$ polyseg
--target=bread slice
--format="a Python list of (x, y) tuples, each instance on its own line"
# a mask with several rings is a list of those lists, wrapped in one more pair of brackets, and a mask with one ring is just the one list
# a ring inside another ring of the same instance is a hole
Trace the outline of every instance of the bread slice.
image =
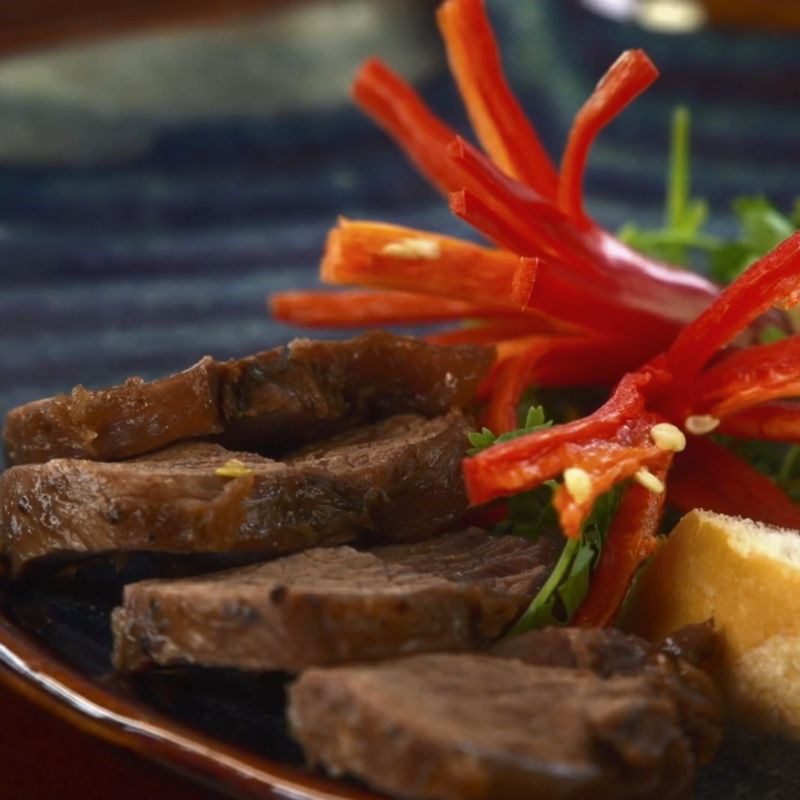
[(722, 642), (713, 669), (731, 714), (745, 724), (800, 739), (800, 532), (769, 527), (751, 520), (746, 520), (695, 509), (681, 520), (637, 583), (622, 625), (650, 640), (659, 639), (686, 624), (713, 618)]

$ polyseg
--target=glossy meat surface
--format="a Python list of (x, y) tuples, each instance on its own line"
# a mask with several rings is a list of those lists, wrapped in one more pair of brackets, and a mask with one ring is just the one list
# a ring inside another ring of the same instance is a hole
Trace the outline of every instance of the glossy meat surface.
[(493, 537), (476, 528), (443, 535), (428, 542), (359, 552), (349, 547), (317, 549), (267, 563), (190, 579), (145, 581), (126, 587), (123, 606), (114, 613), (115, 663), (119, 669), (136, 669), (148, 665), (193, 664), (244, 669), (297, 671), (312, 666), (372, 660), (417, 652), (475, 649), (498, 637), (515, 619), (546, 580), (559, 553), (555, 541), (545, 538), (534, 544), (518, 537)]
[[(321, 764), (334, 775), (352, 774), (390, 795), (417, 800), (528, 800), (532, 798), (606, 798), (668, 800), (689, 797), (698, 765), (709, 758), (720, 738), (718, 701), (709, 679), (694, 667), (663, 653), (652, 653), (635, 669), (604, 675), (590, 669), (563, 665), (564, 655), (578, 641), (568, 633), (562, 645), (550, 650), (556, 663), (552, 666), (494, 654), (427, 654), (370, 665), (308, 670), (290, 687), (290, 727), (312, 763)], [(630, 654), (647, 649), (643, 642), (631, 642)], [(617, 639), (610, 646), (617, 654), (624, 645)], [(544, 642), (527, 641), (536, 651)], [(603, 649), (596, 638), (590, 649)]]
[(452, 407), (469, 408), (478, 385), (494, 358), (491, 349), (469, 346), (442, 347), (381, 332), (371, 332), (351, 340), (333, 342), (302, 340), (242, 359), (219, 363), (208, 356), (181, 373), (147, 383), (135, 377), (118, 386), (93, 392), (79, 385), (71, 393), (28, 403), (11, 410), (6, 417), (3, 436), (9, 464), (37, 463), (63, 457), (111, 461), (147, 453), (184, 439), (217, 437), (227, 447), (274, 454), (351, 427), (403, 413), (416, 413), (430, 417), (445, 413)]
[[(319, 545), (341, 544), (363, 536), (381, 540), (387, 540), (424, 538), (440, 531), (467, 508), (460, 476), (460, 461), (467, 446), (467, 423), (459, 411), (432, 419), (409, 415), (368, 426), (359, 434), (370, 443), (370, 463), (359, 467), (359, 457), (346, 442), (333, 442), (326, 448), (328, 463), (282, 463), (256, 455), (232, 452), (212, 443), (181, 444), (131, 461), (112, 463), (67, 459), (14, 467), (0, 475), (0, 547), (17, 568), (31, 560), (54, 554), (82, 554), (121, 550), (149, 550), (185, 553), (198, 552), (253, 551), (275, 556)], [(226, 478), (216, 472), (233, 458), (245, 465), (241, 475)]]

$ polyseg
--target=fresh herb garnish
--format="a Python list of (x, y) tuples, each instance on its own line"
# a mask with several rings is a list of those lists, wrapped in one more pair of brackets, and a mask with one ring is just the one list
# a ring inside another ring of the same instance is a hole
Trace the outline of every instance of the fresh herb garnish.
[(531, 406), (526, 413), (524, 421), (521, 427), (498, 436), (485, 427), (479, 432), (473, 432), (467, 436), (472, 447), (467, 451), (468, 455), (472, 456), (493, 445), (509, 441), (534, 432), (541, 429), (551, 427), (553, 420), (546, 420), (545, 413), (542, 406)]
[(796, 201), (792, 214), (786, 216), (763, 196), (742, 196), (733, 201), (732, 208), (738, 223), (738, 235), (730, 240), (709, 234), (706, 228), (709, 217), (709, 206), (705, 200), (691, 197), (690, 143), (690, 113), (685, 107), (679, 107), (673, 112), (664, 227), (656, 230), (644, 230), (633, 224), (624, 225), (618, 234), (621, 239), (643, 253), (677, 265), (690, 266), (699, 262), (719, 282), (726, 284), (734, 280), (751, 264), (800, 228), (800, 201)]
[(666, 193), (664, 228), (652, 230), (644, 230), (632, 223), (625, 224), (618, 233), (619, 238), (641, 252), (673, 264), (688, 266), (691, 250), (713, 252), (724, 243), (703, 231), (709, 217), (709, 207), (704, 199), (691, 198), (690, 141), (690, 114), (688, 109), (682, 106), (675, 109), (672, 121), (670, 151)]
[(577, 539), (568, 540), (552, 573), (527, 610), (510, 631), (510, 636), (535, 628), (551, 625), (567, 625), (583, 600), (588, 590), (591, 573), (596, 564), (620, 501), (623, 487), (619, 485), (598, 498), (590, 515), (585, 522), (581, 536)]
[[(506, 519), (496, 525), (494, 531), (499, 534), (511, 533), (533, 539), (537, 538), (542, 531), (556, 525), (556, 515), (552, 503), (553, 481), (531, 491), (512, 496), (507, 501), (508, 515)], [(472, 446), (467, 455), (474, 455), (495, 444), (503, 443), (551, 426), (554, 420), (547, 420), (543, 407), (533, 405), (528, 408), (521, 427), (498, 436), (485, 427), (481, 431), (469, 434), (469, 441)]]
[[(622, 488), (616, 487), (597, 500), (591, 514), (585, 522), (580, 538), (566, 541), (560, 557), (547, 581), (512, 630), (512, 634), (547, 625), (562, 625), (568, 623), (588, 591), (591, 571), (596, 564), (619, 502)], [(544, 530), (554, 530), (557, 526), (557, 515), (552, 502), (553, 493), (558, 485), (555, 481), (548, 481), (535, 490), (508, 497), (508, 517), (494, 528), (496, 533), (510, 533), (536, 539)], [(522, 427), (496, 437), (487, 427), (469, 435), (471, 447), (469, 454), (474, 455), (487, 448), (551, 426), (554, 422), (547, 419), (542, 406), (531, 406), (526, 413)]]

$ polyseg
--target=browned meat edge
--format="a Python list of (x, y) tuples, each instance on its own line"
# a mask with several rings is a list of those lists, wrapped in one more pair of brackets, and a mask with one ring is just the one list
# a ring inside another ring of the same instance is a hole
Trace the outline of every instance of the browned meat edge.
[(208, 356), (181, 373), (147, 383), (135, 377), (118, 386), (93, 392), (79, 385), (71, 393), (29, 403), (11, 410), (6, 417), (3, 436), (9, 464), (36, 463), (63, 457), (111, 461), (148, 453), (180, 440), (218, 436), (227, 447), (273, 454), (344, 429), (402, 413), (416, 413), (431, 417), (447, 412), (452, 407), (468, 408), (494, 357), (491, 349), (468, 346), (443, 347), (382, 332), (372, 332), (351, 340), (330, 343), (301, 340), (239, 360), (217, 362)]
[[(426, 654), (371, 665), (308, 669), (290, 688), (288, 713), (291, 729), (311, 764), (322, 764), (333, 775), (353, 774), (380, 791), (411, 800), (529, 800), (533, 798), (612, 798), (616, 800), (675, 800), (689, 797), (698, 764), (709, 759), (720, 739), (719, 701), (708, 677), (695, 667), (664, 653), (653, 653), (641, 641), (624, 645), (619, 638), (609, 643), (611, 658), (601, 657), (607, 675), (576, 666), (569, 651), (601, 653), (603, 643), (577, 641), (584, 633), (556, 631), (515, 646), (517, 657), (482, 654)], [(608, 667), (627, 648), (622, 673)], [(553, 665), (532, 662), (547, 660), (547, 653), (536, 652), (546, 642)], [(554, 639), (565, 636), (567, 641), (556, 644)]]
[[(386, 540), (420, 539), (444, 529), (467, 508), (459, 464), (467, 446), (467, 423), (458, 410), (450, 414), (430, 420), (417, 416), (403, 416), (375, 424), (360, 433), (366, 440), (357, 446), (334, 441), (326, 449), (328, 464), (299, 460), (289, 465), (251, 454), (232, 452), (210, 443), (183, 444), (127, 462), (109, 463), (60, 458), (44, 464), (14, 466), (0, 476), (0, 547), (17, 569), (32, 559), (65, 553), (82, 554), (122, 550), (145, 550), (183, 553), (194, 552), (256, 551), (268, 555), (279, 555), (319, 545), (341, 544), (363, 536)], [(232, 478), (216, 475), (216, 470), (234, 457), (247, 467), (245, 474)]]
[(118, 669), (137, 669), (150, 664), (166, 665), (189, 664), (257, 670), (299, 671), (310, 666), (364, 661), (417, 652), (479, 648), (499, 636), (516, 618), (547, 579), (560, 549), (556, 538), (546, 537), (535, 543), (513, 536), (493, 537), (477, 528), (444, 535), (428, 542), (359, 552), (348, 547), (313, 550), (264, 564), (191, 579), (145, 581), (125, 587), (123, 606), (114, 613), (115, 664)]

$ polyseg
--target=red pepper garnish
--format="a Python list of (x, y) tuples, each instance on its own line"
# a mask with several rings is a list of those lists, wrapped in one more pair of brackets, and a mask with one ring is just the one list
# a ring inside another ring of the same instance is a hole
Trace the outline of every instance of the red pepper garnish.
[(577, 114), (571, 130), (562, 161), (557, 205), (567, 214), (577, 220), (584, 220), (582, 181), (591, 146), (600, 131), (607, 125), (658, 77), (658, 70), (642, 50), (631, 50), (623, 53), (602, 78), (591, 96)]
[(687, 449), (675, 462), (668, 482), (668, 500), (684, 513), (697, 507), (729, 515), (755, 518), (768, 524), (791, 529), (800, 529), (800, 508), (767, 476), (759, 472), (725, 448), (706, 438), (697, 437), (691, 440)]
[[(514, 330), (528, 332), (541, 321), (531, 315), (514, 322), (516, 317), (506, 309), (479, 305), (427, 295), (388, 291), (353, 290), (333, 293), (329, 291), (289, 291), (274, 295), (269, 300), (269, 308), (273, 318), (283, 322), (315, 328), (325, 327), (336, 328), (462, 320), (466, 318), (487, 319), (499, 318), (505, 320)], [(554, 330), (554, 325), (541, 319), (542, 330)]]
[(722, 419), (766, 401), (800, 396), (800, 336), (794, 336), (771, 344), (756, 346), (734, 352), (702, 374), (696, 383), (695, 398), (692, 407), (694, 413), (709, 414), (718, 419)]
[(682, 330), (668, 352), (669, 367), (681, 390), (696, 380), (701, 371), (719, 350), (731, 343), (765, 312), (773, 307), (788, 308), (800, 301), (800, 231), (791, 236), (754, 264), (740, 277), (724, 289), (720, 297), (691, 323)]
[[(604, 464), (603, 442), (609, 442), (609, 452), (621, 456), (620, 447), (642, 447), (641, 428), (630, 429), (626, 426), (640, 419), (647, 419), (652, 427), (660, 418), (647, 417), (645, 391), (670, 379), (657, 365), (638, 372), (628, 374), (620, 383), (608, 401), (594, 413), (579, 420), (539, 431), (487, 449), (464, 462), (464, 473), (469, 496), (473, 503), (482, 503), (498, 497), (532, 489), (572, 465), (569, 460), (570, 446), (597, 445), (594, 455)], [(654, 456), (656, 452), (645, 449), (643, 463)]]
[(552, 162), (505, 80), (498, 48), (481, 0), (447, 0), (439, 9), (437, 18), (446, 46), (450, 66), (477, 137), (494, 162), (508, 174), (535, 188), (544, 197), (554, 201), (558, 190), (558, 174)]
[[(571, 620), (572, 624), (583, 626), (607, 626), (612, 624), (624, 600), (629, 585), (643, 561), (652, 555), (660, 544), (659, 531), (665, 500), (665, 493), (655, 493), (636, 483), (631, 483), (625, 490), (607, 536), (597, 565), (593, 571), (589, 589), (582, 603)], [(666, 481), (667, 468), (653, 469), (656, 479)]]
[(372, 290), (323, 298), (320, 293), (278, 295), (271, 304), (277, 316), (290, 321), (338, 326), (369, 323), (446, 321), (462, 315), (478, 326), (432, 335), (435, 341), (496, 344), (497, 361), (479, 391), (489, 425), (498, 433), (514, 428), (519, 400), (528, 385), (617, 384), (607, 403), (587, 417), (492, 446), (463, 464), (470, 499), (477, 505), (534, 488), (548, 479), (565, 476), (553, 499), (566, 536), (577, 537), (596, 497), (624, 480), (635, 479), (626, 489), (585, 601), (575, 618), (579, 624), (610, 624), (640, 563), (654, 549), (666, 482), (670, 499), (684, 509), (698, 505), (800, 528), (799, 509), (776, 485), (712, 441), (692, 435), (685, 453), (681, 431), (654, 428), (665, 423), (698, 435), (717, 429), (727, 434), (800, 443), (800, 405), (781, 401), (800, 392), (800, 338), (738, 351), (774, 306), (785, 308), (800, 300), (800, 233), (793, 235), (723, 291), (703, 277), (662, 264), (632, 250), (585, 215), (581, 184), (591, 146), (600, 130), (656, 78), (656, 69), (642, 51), (626, 52), (610, 69), (576, 117), (558, 173), (509, 89), (481, 0), (446, 0), (438, 15), (451, 66), (483, 151), (463, 140), (428, 109), (411, 87), (376, 59), (364, 64), (352, 90), (357, 103), (400, 144), (412, 161), (448, 199), (452, 211), (494, 241), (500, 250), (398, 226), (343, 220), (329, 236), (321, 277), (331, 283), (368, 287)]
[(740, 438), (783, 442), (800, 445), (800, 404), (793, 402), (772, 402), (750, 408), (722, 421), (719, 429), (720, 433)]

